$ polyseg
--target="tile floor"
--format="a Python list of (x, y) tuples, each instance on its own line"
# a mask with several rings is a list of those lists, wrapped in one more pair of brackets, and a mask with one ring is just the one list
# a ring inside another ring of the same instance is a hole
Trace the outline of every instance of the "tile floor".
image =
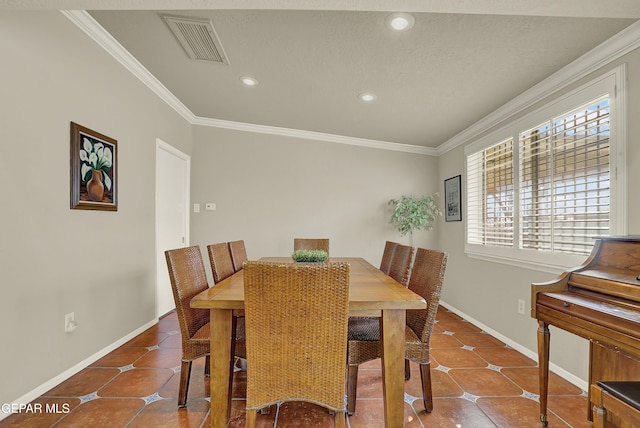
[[(14, 414), (0, 421), (0, 427), (208, 427), (209, 387), (203, 375), (204, 359), (194, 362), (187, 408), (178, 410), (177, 405), (179, 373), (181, 353), (180, 335), (175, 312), (160, 319), (159, 323), (32, 402), (34, 410), (39, 404), (44, 411), (27, 414)], [(405, 427), (470, 427), (539, 427), (538, 386), (536, 362), (524, 356), (455, 314), (440, 307), (431, 346), (434, 411), (429, 414), (425, 413), (421, 397), (420, 376), (417, 366), (412, 366), (412, 377), (405, 385)], [(550, 381), (549, 410), (549, 427), (593, 427), (587, 419), (587, 397), (583, 391), (552, 373)], [(348, 418), (350, 428), (383, 427), (383, 413), (380, 360), (360, 366), (356, 414)], [(331, 427), (332, 419), (324, 409), (308, 404), (287, 403), (265, 415), (258, 415), (257, 427)], [(237, 371), (234, 383), (231, 427), (244, 427), (244, 395), (246, 384), (245, 372)]]

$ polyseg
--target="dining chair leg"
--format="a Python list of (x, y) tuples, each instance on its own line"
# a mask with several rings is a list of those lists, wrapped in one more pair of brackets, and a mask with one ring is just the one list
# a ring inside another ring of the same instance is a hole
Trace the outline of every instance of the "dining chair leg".
[(355, 407), (357, 395), (358, 364), (354, 365), (348, 365), (347, 388), (347, 413), (352, 416), (355, 412)]
[(420, 364), (420, 371), (422, 384), (424, 407), (425, 405), (425, 411), (429, 413), (433, 410), (432, 384), (431, 382), (430, 363)]
[(405, 359), (405, 380), (410, 380), (410, 361), (407, 359)]
[(346, 413), (344, 412), (335, 412), (334, 421), (334, 427), (337, 428), (345, 428), (346, 426)]
[(179, 389), (178, 406), (182, 408), (186, 406), (187, 396), (188, 392), (190, 375), (192, 363), (192, 361), (185, 361), (183, 360), (181, 364), (180, 380)]
[(246, 420), (245, 427), (248, 428), (254, 428), (256, 423), (256, 417), (257, 413), (256, 410), (247, 410), (246, 413)]
[(206, 355), (205, 360), (205, 364), (204, 373), (205, 377), (210, 377), (210, 355)]

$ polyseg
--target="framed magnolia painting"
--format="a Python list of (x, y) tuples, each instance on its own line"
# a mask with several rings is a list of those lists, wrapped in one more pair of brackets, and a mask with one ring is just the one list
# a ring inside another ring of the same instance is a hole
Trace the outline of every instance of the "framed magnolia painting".
[(117, 141), (111, 138), (78, 124), (71, 122), (70, 156), (71, 160), (70, 170), (71, 174), (71, 209), (117, 211)]

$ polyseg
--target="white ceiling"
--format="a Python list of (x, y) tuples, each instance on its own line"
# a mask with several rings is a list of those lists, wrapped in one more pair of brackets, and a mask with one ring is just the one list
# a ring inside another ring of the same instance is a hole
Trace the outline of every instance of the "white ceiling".
[[(640, 0), (606, 1), (597, 0), (535, 1), (506, 0), (428, 1), (261, 1), (154, 0), (128, 1), (18, 0), (4, 2), (3, 9), (84, 9), (177, 98), (195, 117), (306, 131), (425, 147), (437, 147), (639, 19)], [(211, 19), (231, 65), (209, 64), (190, 60), (161, 16), (166, 15)], [(413, 10), (416, 24), (410, 31), (394, 33), (383, 25), (389, 11)], [(261, 82), (257, 87), (245, 88), (238, 79), (249, 74)], [(374, 103), (364, 104), (356, 94), (369, 90), (378, 96)]]

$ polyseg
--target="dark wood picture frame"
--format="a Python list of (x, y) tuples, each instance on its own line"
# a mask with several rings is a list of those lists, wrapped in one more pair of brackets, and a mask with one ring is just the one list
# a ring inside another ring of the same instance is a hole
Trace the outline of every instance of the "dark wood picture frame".
[(445, 221), (449, 222), (454, 221), (462, 221), (461, 188), (461, 175), (459, 175), (445, 180), (444, 183), (445, 207)]
[(117, 141), (114, 139), (73, 122), (70, 123), (70, 209), (94, 210), (117, 211), (117, 190), (118, 186), (117, 173)]

